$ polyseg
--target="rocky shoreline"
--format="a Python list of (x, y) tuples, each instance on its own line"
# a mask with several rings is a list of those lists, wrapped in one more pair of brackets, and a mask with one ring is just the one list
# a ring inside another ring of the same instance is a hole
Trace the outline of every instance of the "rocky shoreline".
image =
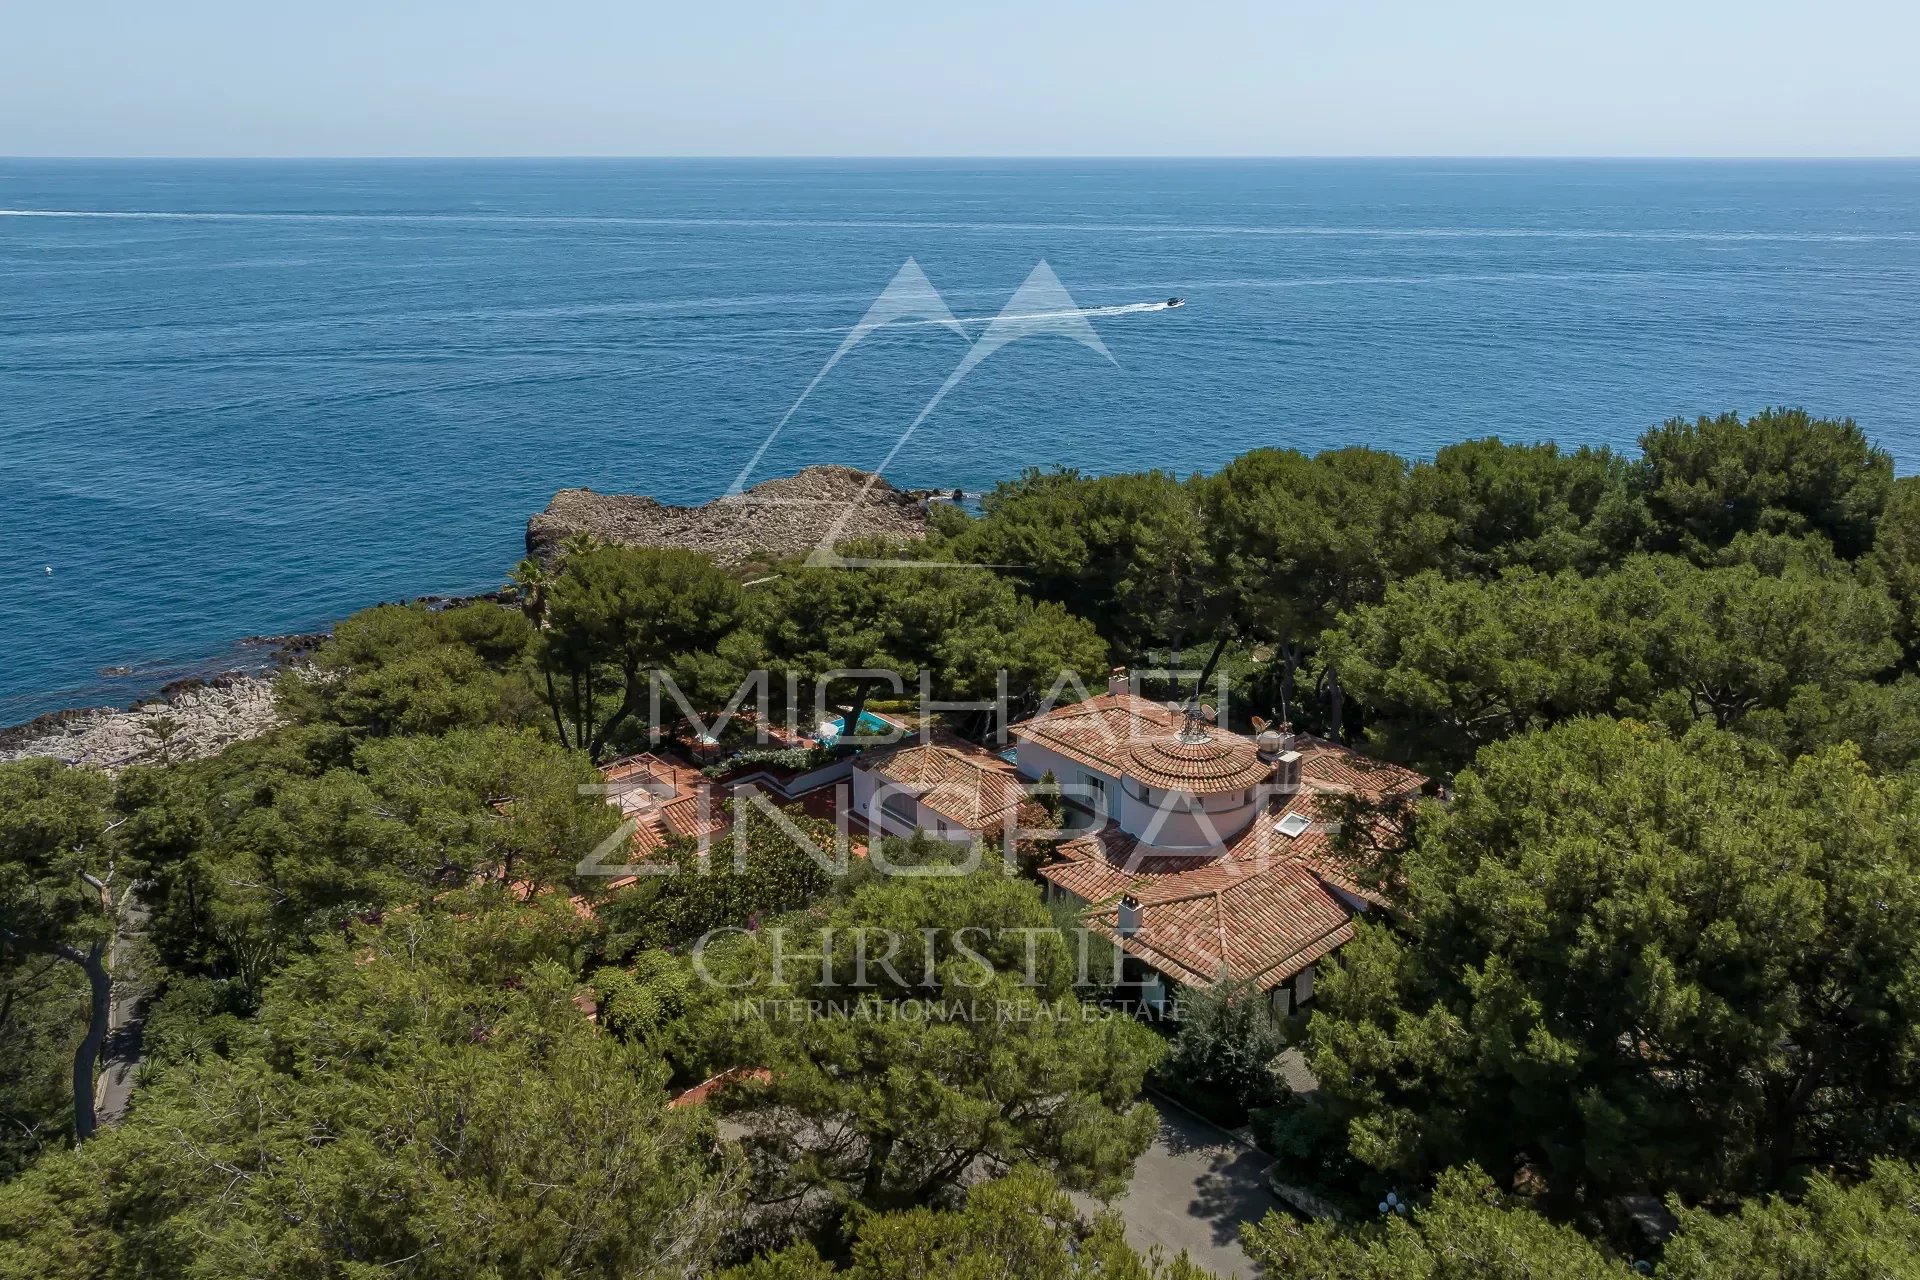
[(555, 561), (566, 538), (584, 531), (600, 541), (626, 545), (682, 548), (705, 552), (723, 566), (734, 567), (805, 556), (831, 535), (840, 540), (880, 538), (895, 542), (917, 540), (927, 535), (931, 504), (956, 497), (950, 490), (900, 490), (869, 472), (838, 465), (810, 466), (791, 476), (772, 479), (703, 504), (679, 507), (640, 495), (602, 494), (583, 488), (560, 490), (545, 510), (529, 519), (526, 535), (527, 554), (547, 563)]
[(96, 708), (55, 712), (18, 727), (0, 731), (0, 763), (33, 758), (53, 758), (71, 765), (99, 767), (111, 774), (132, 765), (191, 760), (213, 756), (232, 744), (264, 734), (278, 723), (271, 676), (235, 672), (202, 680), (182, 681), (165, 689), (160, 698), (124, 709)]
[[(823, 464), (694, 506), (676, 506), (638, 495), (601, 494), (582, 488), (562, 490), (526, 524), (527, 553), (549, 563), (559, 557), (564, 539), (583, 531), (606, 543), (696, 549), (733, 568), (806, 555), (833, 533), (841, 540), (878, 538), (900, 543), (925, 537), (933, 504), (963, 496), (951, 490), (900, 490), (870, 473), (843, 466)], [(279, 671), (302, 665), (330, 632), (244, 638), (240, 645), (272, 651), (260, 665), (174, 681), (162, 687), (157, 696), (122, 707), (100, 706), (57, 711), (0, 731), (0, 763), (30, 758), (51, 758), (114, 772), (133, 765), (204, 758), (269, 730), (278, 722), (272, 691)], [(479, 601), (512, 603), (503, 592), (466, 596), (425, 595), (409, 602), (438, 609)]]

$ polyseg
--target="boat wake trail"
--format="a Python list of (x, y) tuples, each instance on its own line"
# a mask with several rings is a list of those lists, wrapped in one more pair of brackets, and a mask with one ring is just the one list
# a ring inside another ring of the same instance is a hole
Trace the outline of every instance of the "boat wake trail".
[(1170, 300), (1089, 307), (1069, 310), (956, 318), (957, 323), (964, 325), (998, 322), (1013, 324), (1035, 321), (1064, 319), (1076, 316), (1089, 318), (1171, 310), (1173, 305)]

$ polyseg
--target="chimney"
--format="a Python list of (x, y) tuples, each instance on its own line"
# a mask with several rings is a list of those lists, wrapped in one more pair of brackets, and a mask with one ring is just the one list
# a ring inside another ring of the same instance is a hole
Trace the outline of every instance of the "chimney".
[(1130, 692), (1128, 670), (1124, 667), (1114, 667), (1110, 672), (1107, 684), (1107, 692), (1109, 696), (1121, 696)]
[(1117, 932), (1122, 939), (1131, 937), (1138, 933), (1141, 925), (1142, 909), (1139, 901), (1129, 894), (1122, 898), (1118, 907)]

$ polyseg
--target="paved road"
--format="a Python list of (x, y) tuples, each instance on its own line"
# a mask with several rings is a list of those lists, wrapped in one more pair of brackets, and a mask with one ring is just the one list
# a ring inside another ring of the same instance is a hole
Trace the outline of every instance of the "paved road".
[(136, 895), (123, 911), (112, 948), (110, 964), (114, 978), (107, 1036), (100, 1055), (101, 1072), (95, 1083), (95, 1105), (97, 1121), (102, 1125), (114, 1124), (125, 1115), (142, 1063), (144, 1018), (138, 1008), (139, 991), (125, 968), (125, 954), (144, 931), (151, 912)]
[[(1142, 1251), (1158, 1245), (1170, 1256), (1183, 1249), (1198, 1263), (1225, 1279), (1236, 1276), (1249, 1280), (1257, 1273), (1238, 1241), (1240, 1223), (1259, 1220), (1280, 1204), (1265, 1185), (1264, 1173), (1272, 1161), (1265, 1155), (1241, 1145), (1227, 1133), (1164, 1101), (1152, 1099), (1161, 1114), (1160, 1130), (1152, 1146), (1138, 1160), (1129, 1190), (1112, 1204), (1124, 1219), (1129, 1242)], [(1101, 1206), (1077, 1196), (1082, 1211), (1091, 1214)]]

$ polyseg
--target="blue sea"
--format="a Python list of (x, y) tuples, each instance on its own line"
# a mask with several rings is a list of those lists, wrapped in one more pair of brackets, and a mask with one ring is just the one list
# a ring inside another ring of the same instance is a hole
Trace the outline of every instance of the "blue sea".
[[(1251, 447), (1372, 445), (1416, 456), (1473, 435), (1631, 447), (1639, 431), (1670, 416), (1788, 404), (1855, 418), (1910, 472), (1920, 466), (1920, 162), (1280, 161), (650, 161), (132, 162), (0, 160), (0, 724), (59, 707), (131, 699), (170, 678), (246, 660), (239, 636), (313, 629), (371, 601), (494, 588), (522, 549), (523, 521), (565, 485), (702, 501), (730, 484), (904, 263), (914, 258), (968, 336), (977, 339), (1042, 259), (1089, 319), (1105, 354), (1061, 335), (1031, 334), (978, 363), (892, 458), (895, 483), (982, 488), (1028, 465), (1206, 470)], [(766, 450), (751, 479), (826, 461), (875, 467), (969, 350), (966, 338), (935, 322), (877, 330), (833, 367)], [(1178, 294), (1179, 310), (1128, 308)]]

